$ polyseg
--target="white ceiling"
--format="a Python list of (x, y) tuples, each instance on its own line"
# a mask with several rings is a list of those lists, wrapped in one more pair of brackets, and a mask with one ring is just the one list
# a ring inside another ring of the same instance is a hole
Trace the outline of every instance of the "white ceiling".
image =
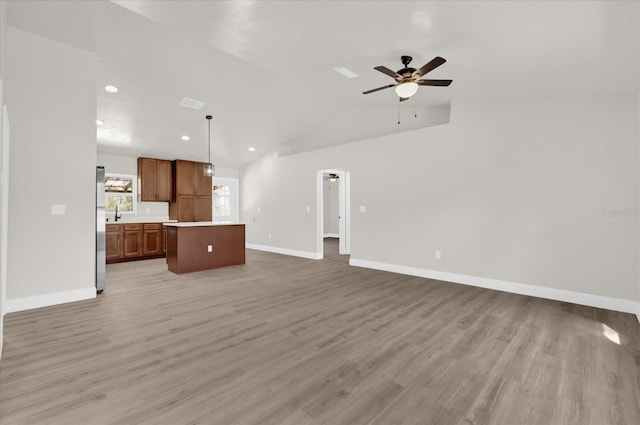
[[(213, 114), (212, 135), (213, 160), (217, 166), (238, 167), (269, 151), (277, 150), (283, 155), (447, 122), (456, 102), (570, 96), (637, 94), (640, 80), (640, 15), (637, 1), (588, 1), (441, 1), (146, 1), (75, 1), (55, 2), (25, 1), (8, 3), (8, 22), (11, 26), (97, 53), (98, 65), (98, 117), (106, 123), (97, 140), (100, 152), (200, 160), (207, 160), (207, 114)], [(421, 87), (415, 98), (400, 105), (401, 125), (397, 125), (398, 101), (392, 89), (362, 96), (361, 91), (392, 83), (390, 78), (372, 69), (379, 64), (399, 70), (401, 54), (412, 55), (415, 68), (440, 55), (449, 61), (428, 75), (432, 78), (453, 78), (451, 87)], [(178, 106), (185, 95), (206, 102), (200, 112)], [(350, 80), (332, 70), (343, 65), (360, 75)], [(118, 94), (109, 94), (102, 89), (108, 82), (121, 88)], [(184, 133), (192, 138), (187, 143), (179, 139)]]

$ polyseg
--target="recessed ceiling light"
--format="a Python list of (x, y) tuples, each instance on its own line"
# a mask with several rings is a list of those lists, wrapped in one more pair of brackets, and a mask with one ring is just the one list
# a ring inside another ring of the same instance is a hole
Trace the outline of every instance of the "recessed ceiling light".
[(106, 85), (104, 88), (107, 92), (114, 93), (118, 92), (118, 88), (116, 86), (112, 85)]
[(348, 78), (354, 78), (358, 77), (358, 75), (352, 71), (344, 67), (336, 67), (338, 68), (333, 68), (334, 70), (335, 71), (339, 73)]
[(248, 150), (252, 152), (256, 150), (255, 147), (249, 147)]
[(186, 141), (190, 140), (190, 137), (186, 135), (182, 135), (184, 136), (181, 136), (181, 140)]
[(96, 126), (97, 124), (99, 126), (104, 125), (104, 121), (97, 119), (96, 120)]

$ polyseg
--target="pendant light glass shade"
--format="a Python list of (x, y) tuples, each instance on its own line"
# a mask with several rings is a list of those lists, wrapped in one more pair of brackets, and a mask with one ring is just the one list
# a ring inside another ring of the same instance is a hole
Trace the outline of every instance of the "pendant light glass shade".
[(418, 84), (414, 82), (407, 82), (400, 84), (395, 87), (395, 90), (398, 96), (402, 98), (408, 98), (412, 96), (417, 92), (418, 88)]
[(215, 176), (215, 167), (211, 160), (211, 122), (212, 116), (208, 115), (205, 117), (208, 121), (208, 142), (209, 150), (208, 163), (204, 165), (203, 170), (204, 176), (211, 177)]
[(215, 174), (215, 166), (211, 163), (209, 163), (204, 165), (204, 175), (206, 176), (213, 177)]

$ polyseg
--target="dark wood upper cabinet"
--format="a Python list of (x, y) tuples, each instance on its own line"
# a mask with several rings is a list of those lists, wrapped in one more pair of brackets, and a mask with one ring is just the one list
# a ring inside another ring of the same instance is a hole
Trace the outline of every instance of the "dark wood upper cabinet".
[(175, 188), (174, 193), (174, 199), (177, 199), (179, 195), (195, 195), (194, 178), (194, 163), (190, 161), (176, 160), (173, 163), (173, 178), (174, 176), (173, 184)]
[(138, 201), (165, 202), (171, 201), (172, 184), (171, 161), (149, 158), (138, 158)]
[(194, 196), (194, 217), (193, 221), (212, 221), (212, 196), (211, 194), (208, 196)]
[(212, 177), (203, 175), (205, 163), (181, 160), (176, 160), (172, 162), (172, 172), (173, 200), (169, 207), (169, 217), (180, 222), (207, 221), (212, 221)]
[(171, 180), (172, 176), (171, 169), (171, 161), (163, 160), (156, 160), (156, 188), (158, 196), (158, 201), (163, 201), (167, 202), (171, 201), (171, 195), (172, 187)]
[(212, 196), (212, 176), (204, 176), (204, 168), (206, 164), (202, 163), (194, 163), (193, 171), (194, 175), (194, 187), (195, 191), (194, 194), (198, 196)]

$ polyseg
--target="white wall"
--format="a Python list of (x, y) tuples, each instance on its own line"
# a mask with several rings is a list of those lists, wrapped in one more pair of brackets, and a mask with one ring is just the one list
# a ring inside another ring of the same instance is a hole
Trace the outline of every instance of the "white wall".
[(339, 185), (338, 181), (333, 182), (329, 180), (323, 180), (323, 231), (324, 235), (334, 237), (339, 234), (338, 222), (339, 208), (339, 201), (338, 197), (339, 191)]
[[(4, 216), (3, 211), (7, 207), (6, 202), (8, 186), (3, 175), (3, 182), (0, 186), (0, 357), (2, 356), (3, 340), (3, 318), (6, 311), (5, 305), (6, 295), (6, 280), (7, 272), (5, 263), (7, 252), (3, 247), (5, 247), (7, 235), (5, 231), (5, 224), (2, 217)], [(5, 124), (3, 120), (3, 108), (4, 102), (3, 84), (5, 72), (5, 55), (6, 25), (6, 1), (0, 1), (0, 170), (4, 169), (3, 164), (7, 163), (6, 159), (3, 154), (5, 150), (5, 142), (3, 139), (3, 129)]]
[[(638, 157), (639, 163), (638, 161), (639, 167), (639, 179), (640, 177), (640, 90), (638, 91), (637, 106), (637, 113), (638, 133), (639, 159)], [(636, 315), (640, 322), (640, 273), (639, 271), (638, 288), (637, 299), (638, 303)], [(640, 56), (639, 54), (638, 75), (638, 79), (640, 82)], [(638, 257), (638, 266), (640, 272), (640, 257)], [(640, 20), (640, 6), (638, 9), (638, 17)], [(639, 222), (639, 226), (638, 230), (640, 231), (640, 219)], [(640, 46), (638, 46), (639, 52), (640, 50)]]
[[(474, 276), (637, 301), (638, 263), (638, 222), (633, 213), (638, 207), (638, 147), (637, 98), (494, 102), (453, 105), (451, 124), (286, 157), (266, 156), (242, 169), (242, 220), (247, 222), (247, 243), (307, 252), (316, 251), (315, 180), (318, 169), (337, 168), (351, 171), (351, 257), (356, 259)], [(398, 206), (397, 213), (390, 212), (382, 193), (393, 194)], [(434, 250), (442, 250), (442, 260), (434, 259)], [(359, 206), (366, 206), (366, 213), (359, 213)], [(381, 178), (381, 171), (394, 178)]]
[[(7, 292), (8, 310), (13, 310), (85, 298), (95, 297), (95, 226), (96, 102), (96, 55), (8, 27), (6, 35), (6, 74), (5, 97), (11, 116), (11, 151), (9, 229), (8, 283)], [(51, 212), (51, 204), (66, 205), (66, 214), (53, 216)]]

